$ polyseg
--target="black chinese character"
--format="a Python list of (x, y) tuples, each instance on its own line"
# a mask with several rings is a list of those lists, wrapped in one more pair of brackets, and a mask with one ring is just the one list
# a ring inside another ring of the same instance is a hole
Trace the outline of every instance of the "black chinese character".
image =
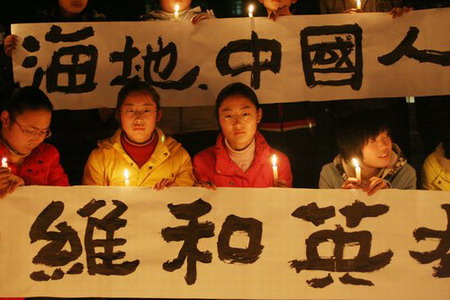
[(210, 212), (212, 206), (200, 198), (194, 202), (189, 204), (183, 204), (177, 205), (169, 204), (168, 207), (171, 213), (178, 219), (190, 221), (187, 226), (167, 227), (162, 230), (162, 236), (166, 242), (179, 241), (184, 241), (183, 245), (180, 250), (177, 258), (171, 261), (167, 261), (163, 265), (164, 270), (171, 272), (181, 268), (187, 258), (187, 272), (185, 278), (186, 283), (189, 285), (195, 284), (197, 275), (196, 266), (197, 261), (204, 263), (211, 263), (212, 259), (212, 253), (208, 251), (202, 252), (196, 247), (200, 238), (209, 238), (214, 236), (214, 224), (210, 222), (199, 223), (198, 218)]
[[(76, 260), (82, 253), (82, 245), (77, 232), (65, 222), (61, 222), (55, 226), (59, 231), (48, 231), (51, 225), (62, 213), (64, 209), (64, 202), (57, 201), (53, 201), (40, 213), (31, 227), (29, 233), (31, 244), (41, 240), (50, 241), (47, 245), (43, 247), (33, 259), (33, 264), (42, 264), (51, 267), (57, 267), (65, 266), (72, 261)], [(52, 276), (47, 275), (44, 271), (33, 272), (30, 276), (33, 280), (37, 281), (62, 279), (64, 273), (59, 267), (54, 272)], [(68, 274), (78, 274), (82, 272), (83, 265), (76, 263), (68, 272)], [(67, 242), (70, 247), (70, 251), (63, 250)]]
[[(195, 83), (200, 71), (200, 67), (196, 66), (182, 76), (178, 81), (168, 80), (168, 78), (172, 75), (177, 63), (177, 46), (171, 41), (167, 46), (163, 47), (163, 42), (160, 36), (158, 40), (159, 50), (154, 52), (152, 46), (147, 44), (147, 55), (143, 56), (144, 64), (144, 80), (148, 83), (163, 89), (167, 89), (184, 90), (190, 87)], [(161, 67), (162, 58), (169, 56), (169, 60), (165, 68)], [(151, 74), (153, 70), (163, 81), (155, 81)], [(154, 67), (151, 66), (154, 61)]]
[(427, 62), (437, 64), (443, 66), (450, 66), (450, 51), (423, 50), (419, 50), (412, 44), (417, 40), (420, 30), (416, 27), (410, 27), (410, 28), (406, 36), (398, 46), (391, 52), (382, 56), (378, 57), (378, 61), (382, 64), (387, 66), (395, 63), (400, 60), (404, 56), (419, 61), (420, 63)]
[(450, 249), (450, 204), (444, 204), (440, 206), (446, 211), (447, 217), (447, 227), (445, 231), (441, 231), (433, 230), (428, 228), (420, 227), (414, 231), (414, 236), (417, 242), (431, 238), (429, 239), (439, 239), (440, 241), (436, 249), (432, 251), (428, 252), (423, 252), (409, 251), (411, 256), (412, 257), (422, 264), (427, 264), (440, 259), (440, 265), (437, 267), (433, 267), (434, 271), (433, 276), (439, 278), (446, 278), (450, 277), (450, 254), (448, 253)]
[[(353, 277), (347, 272), (370, 272), (381, 269), (390, 263), (393, 253), (391, 249), (373, 256), (370, 256), (371, 245), (372, 241), (372, 235), (369, 231), (345, 232), (341, 226), (337, 225), (336, 230), (324, 230), (318, 231), (310, 235), (306, 241), (306, 260), (294, 260), (290, 262), (291, 266), (298, 273), (303, 270), (321, 270), (335, 272), (345, 272), (346, 274), (338, 279), (344, 284), (363, 285), (374, 285), (371, 281)], [(307, 206), (298, 208), (292, 215), (299, 218), (309, 221), (313, 220), (320, 224), (326, 218), (334, 213), (334, 208), (316, 209), (311, 204)], [(347, 217), (347, 223), (353, 225), (357, 222), (359, 224), (361, 218), (367, 215), (372, 215), (373, 211), (364, 206), (363, 210), (356, 200), (354, 205), (346, 207), (340, 211)], [(333, 279), (330, 274), (324, 278), (315, 278), (306, 282), (314, 288), (322, 288), (334, 282)], [(334, 251), (332, 257), (324, 257), (319, 255), (318, 248), (320, 244), (330, 241), (334, 243)], [(359, 250), (357, 254), (354, 258), (348, 259), (344, 258), (344, 248), (347, 246), (359, 246)], [(379, 213), (376, 205), (375, 212), (383, 215), (385, 207)], [(309, 215), (315, 212), (319, 215), (317, 218)], [(366, 214), (367, 210), (371, 213)], [(349, 222), (349, 219), (354, 221)]]
[[(216, 59), (216, 67), (222, 76), (229, 75), (233, 77), (247, 71), (251, 72), (251, 79), (250, 84), (253, 89), (260, 89), (260, 79), (262, 71), (269, 70), (276, 74), (280, 72), (282, 55), (282, 48), (281, 43), (276, 40), (260, 39), (259, 38), (256, 32), (252, 31), (251, 40), (239, 40), (230, 42), (224, 47), (220, 51)], [(230, 56), (235, 53), (239, 53), (240, 52), (247, 52), (252, 53), (253, 59), (253, 64), (241, 64), (234, 67), (230, 66)], [(260, 59), (261, 52), (271, 52), (270, 60), (264, 60), (262, 63)]]
[[(119, 229), (126, 226), (127, 220), (119, 218), (128, 208), (123, 202), (116, 200), (111, 201), (117, 207), (100, 219), (91, 216), (98, 210), (107, 204), (104, 200), (96, 200), (94, 199), (78, 211), (78, 214), (83, 217), (88, 217), (88, 219), (85, 236), (85, 248), (87, 259), (88, 274), (93, 275), (97, 274), (106, 275), (127, 275), (135, 271), (140, 262), (138, 259), (130, 262), (126, 261), (120, 264), (112, 263), (116, 260), (124, 258), (126, 253), (121, 251), (114, 252), (114, 247), (120, 246), (125, 244), (128, 240), (121, 238), (114, 238), (114, 233)], [(106, 239), (94, 239), (94, 229), (105, 231)], [(96, 252), (94, 248), (103, 248), (105, 252)], [(100, 260), (104, 263), (97, 263), (96, 259)]]
[[(133, 40), (131, 36), (126, 36), (126, 41), (125, 46), (123, 52), (112, 52), (110, 55), (110, 62), (114, 63), (117, 62), (123, 62), (122, 74), (114, 78), (110, 83), (111, 86), (118, 85), (125, 85), (132, 81), (140, 80), (140, 76), (136, 75), (134, 77), (130, 78), (132, 67), (132, 61), (140, 52), (137, 47), (133, 47)], [(135, 68), (140, 69), (139, 64)]]
[[(218, 255), (221, 260), (231, 263), (237, 263), (248, 264), (253, 263), (258, 260), (264, 247), (261, 245), (262, 231), (262, 223), (258, 220), (251, 218), (243, 218), (233, 215), (229, 215), (223, 225), (220, 233), (218, 237)], [(243, 249), (239, 248), (230, 247), (230, 239), (233, 233), (238, 231), (246, 232), (249, 238), (248, 247)]]
[[(316, 26), (307, 27), (301, 31), (300, 35), (301, 39), (301, 52), (303, 65), (303, 69), (307, 86), (312, 88), (318, 85), (340, 86), (345, 85), (349, 85), (355, 90), (359, 90), (362, 84), (363, 72), (362, 41), (362, 28), (356, 24), (354, 25), (326, 26), (314, 27)], [(309, 44), (309, 39), (313, 40), (317, 37), (323, 38), (328, 37), (332, 40), (330, 41)], [(339, 74), (336, 78), (331, 77), (327, 74)], [(345, 78), (341, 79), (344, 75), (350, 75)], [(355, 57), (353, 62), (350, 55)]]

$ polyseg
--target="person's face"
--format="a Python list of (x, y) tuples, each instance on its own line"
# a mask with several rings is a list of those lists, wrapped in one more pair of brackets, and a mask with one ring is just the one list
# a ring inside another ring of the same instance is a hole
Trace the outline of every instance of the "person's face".
[(156, 122), (160, 120), (161, 116), (161, 112), (157, 109), (157, 105), (149, 94), (144, 92), (132, 92), (127, 96), (118, 113), (118, 117), (122, 128), (132, 142), (139, 143), (145, 143), (150, 139), (156, 126)]
[(73, 17), (81, 13), (86, 7), (88, 3), (88, 0), (58, 0), (58, 3), (60, 11), (63, 16), (69, 17)]
[(375, 138), (369, 140), (362, 150), (363, 159), (362, 161), (365, 166), (373, 168), (384, 168), (389, 165), (392, 152), (392, 141), (387, 131), (383, 131)]
[(179, 11), (183, 11), (189, 8), (191, 4), (192, 0), (160, 0), (160, 5), (162, 10), (166, 12), (173, 13), (175, 10), (175, 5), (179, 4)]
[(236, 150), (240, 150), (246, 148), (252, 141), (257, 129), (257, 124), (260, 122), (262, 115), (261, 109), (257, 109), (255, 105), (248, 99), (240, 95), (234, 95), (225, 99), (221, 104), (218, 110), (219, 121), (222, 131), (222, 132), (232, 148)]
[(51, 120), (51, 112), (46, 110), (28, 110), (17, 116), (11, 116), (7, 111), (3, 111), (1, 115), (2, 127), (1, 131), (2, 137), (14, 150), (23, 155), (27, 155), (31, 153), (33, 149), (37, 147), (50, 133), (49, 128)]
[(266, 9), (270, 11), (276, 11), (279, 9), (289, 8), (291, 5), (297, 2), (297, 0), (259, 0), (259, 2), (263, 4)]

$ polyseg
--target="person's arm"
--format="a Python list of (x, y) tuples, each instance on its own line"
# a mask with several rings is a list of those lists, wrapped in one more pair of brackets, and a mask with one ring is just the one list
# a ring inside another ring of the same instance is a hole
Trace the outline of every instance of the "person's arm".
[(274, 184), (276, 185), (274, 186), (281, 187), (285, 187), (292, 188), (293, 186), (293, 177), (290, 164), (288, 157), (284, 154), (279, 152), (280, 153), (277, 153), (278, 157), (280, 157), (279, 170), (279, 175), (278, 182)]
[(407, 164), (403, 166), (403, 167), (391, 182), (391, 188), (407, 190), (416, 189), (417, 183), (417, 179), (415, 170), (411, 165)]
[(433, 159), (433, 157), (429, 156), (425, 161), (422, 168), (421, 181), (421, 186), (423, 189), (430, 190), (436, 190), (436, 188), (433, 183), (434, 181), (437, 177), (439, 173), (438, 162)]
[(175, 176), (175, 180), (174, 185), (179, 186), (193, 186), (195, 179), (194, 181), (193, 169), (190, 157), (188, 153), (184, 148), (180, 147), (177, 151), (179, 153), (175, 154), (181, 156), (180, 165), (178, 171), (178, 172)]
[(93, 150), (89, 157), (84, 169), (84, 173), (82, 181), (82, 185), (99, 185), (106, 186), (105, 178), (104, 173), (105, 175), (104, 155), (100, 148), (98, 148)]
[(51, 157), (51, 161), (50, 166), (48, 177), (47, 184), (51, 186), (70, 186), (69, 182), (68, 177), (60, 163), (60, 156), (58, 151), (54, 146), (50, 147), (48, 151), (50, 152), (49, 155)]

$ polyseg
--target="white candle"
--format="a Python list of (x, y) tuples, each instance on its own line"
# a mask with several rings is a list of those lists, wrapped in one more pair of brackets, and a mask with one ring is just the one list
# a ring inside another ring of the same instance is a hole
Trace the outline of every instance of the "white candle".
[(274, 153), (272, 156), (272, 165), (274, 181), (276, 182), (278, 179), (278, 172), (277, 161), (277, 157)]
[(355, 167), (355, 171), (357, 180), (361, 180), (361, 166), (360, 168), (358, 159), (354, 158), (352, 160), (353, 164)]
[(356, 0), (356, 7), (359, 11), (361, 8), (361, 0)]
[(254, 6), (252, 3), (250, 6), (249, 4), (248, 11), (248, 15), (251, 19), (253, 17), (254, 7)]
[(179, 6), (180, 8), (179, 4), (175, 4), (174, 9), (174, 16), (175, 20), (178, 20), (179, 16)]
[(3, 157), (1, 161), (1, 167), (6, 168), (8, 168), (7, 158), (5, 157)]
[(130, 186), (129, 173), (128, 169), (125, 169), (124, 172), (125, 186), (128, 187)]

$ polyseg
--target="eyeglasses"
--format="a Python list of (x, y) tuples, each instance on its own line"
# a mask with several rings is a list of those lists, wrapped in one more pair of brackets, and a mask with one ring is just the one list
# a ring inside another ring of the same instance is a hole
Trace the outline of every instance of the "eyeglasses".
[(243, 121), (243, 122), (251, 120), (254, 118), (255, 118), (256, 114), (251, 113), (247, 112), (243, 112), (243, 113), (236, 115), (234, 115), (226, 114), (218, 116), (226, 122), (239, 121)]
[(145, 118), (149, 118), (153, 116), (153, 112), (154, 113), (158, 111), (156, 110), (147, 109), (143, 110), (128, 109), (126, 110), (122, 110), (121, 113), (123, 113), (126, 117), (130, 117), (141, 116)]
[(14, 120), (14, 122), (21, 130), (25, 136), (33, 138), (45, 138), (43, 139), (49, 138), (52, 134), (50, 130), (51, 129), (43, 130), (44, 131), (36, 130), (32, 130), (24, 128), (17, 120)]

